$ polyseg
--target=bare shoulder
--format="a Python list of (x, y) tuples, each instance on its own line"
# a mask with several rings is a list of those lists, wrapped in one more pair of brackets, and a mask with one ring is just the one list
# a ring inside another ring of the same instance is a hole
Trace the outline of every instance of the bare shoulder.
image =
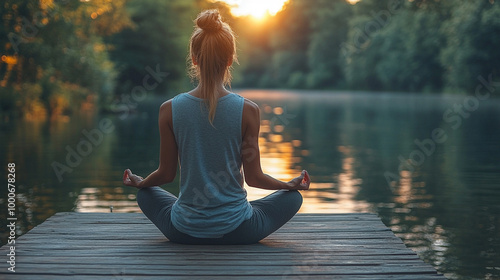
[(166, 101), (160, 106), (160, 112), (166, 110), (171, 111), (172, 105), (172, 100), (174, 99), (170, 99)]
[(242, 114), (252, 116), (258, 115), (256, 116), (260, 115), (260, 110), (258, 105), (254, 102), (246, 98), (244, 98), (244, 108), (243, 106), (244, 113)]
[[(250, 100), (245, 98), (244, 101), (242, 121), (242, 137), (251, 136), (259, 133), (260, 119), (260, 110), (257, 104)], [(251, 131), (251, 133), (247, 135), (247, 131)]]
[(244, 99), (244, 106), (249, 106), (258, 110), (259, 108), (257, 104), (249, 99), (245, 98)]
[(172, 99), (166, 101), (160, 106), (159, 113), (159, 122), (166, 122), (170, 125), (168, 126), (172, 126)]

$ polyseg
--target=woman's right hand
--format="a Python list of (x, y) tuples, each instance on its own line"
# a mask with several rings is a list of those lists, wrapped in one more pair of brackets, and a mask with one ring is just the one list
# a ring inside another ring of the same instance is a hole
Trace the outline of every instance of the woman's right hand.
[(140, 184), (144, 179), (140, 176), (133, 174), (130, 169), (126, 169), (123, 175), (123, 184), (127, 186), (133, 186), (131, 187), (141, 188), (140, 185)]
[(308, 190), (309, 188), (310, 182), (310, 178), (307, 171), (305, 170), (303, 170), (300, 176), (293, 179), (287, 183), (288, 186), (290, 190)]

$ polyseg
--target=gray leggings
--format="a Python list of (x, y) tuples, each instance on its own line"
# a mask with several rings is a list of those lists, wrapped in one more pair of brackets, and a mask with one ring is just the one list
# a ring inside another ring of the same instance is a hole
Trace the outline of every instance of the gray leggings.
[(159, 187), (144, 188), (139, 190), (137, 196), (137, 202), (142, 211), (171, 242), (186, 244), (252, 244), (258, 242), (278, 229), (291, 219), (297, 212), (301, 206), (302, 202), (302, 195), (297, 191), (291, 191), (279, 190), (263, 198), (250, 202), (253, 208), (253, 214), (251, 218), (241, 223), (236, 229), (220, 238), (196, 238), (177, 230), (173, 225), (171, 221), (171, 209), (177, 198), (177, 197)]

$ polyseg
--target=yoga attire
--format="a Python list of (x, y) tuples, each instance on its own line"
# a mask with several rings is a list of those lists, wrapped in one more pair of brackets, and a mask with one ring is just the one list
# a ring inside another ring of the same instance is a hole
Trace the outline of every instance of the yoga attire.
[(178, 148), (180, 171), (180, 187), (179, 198), (159, 187), (144, 188), (139, 190), (137, 200), (142, 211), (160, 230), (172, 242), (191, 244), (249, 244), (258, 242), (279, 228), (295, 215), (302, 203), (302, 195), (297, 191), (279, 190), (262, 199), (248, 202), (246, 191), (243, 186), (243, 178), (241, 167), (242, 132), (241, 128), (244, 98), (238, 95), (231, 93), (218, 99), (215, 117), (213, 123), (209, 123), (207, 107), (204, 100), (183, 92), (172, 100), (173, 131)]
[[(242, 222), (236, 229), (217, 238), (198, 238), (180, 231), (173, 225), (171, 217), (172, 210), (172, 206), (178, 199), (172, 194), (159, 187), (150, 187), (139, 190), (137, 197), (138, 204), (143, 212), (171, 242), (186, 244), (192, 244), (207, 245), (211, 244), (222, 245), (251, 244), (256, 243), (263, 239), (278, 229), (291, 219), (299, 209), (302, 203), (302, 195), (297, 191), (291, 191), (279, 190), (261, 199), (249, 202), (252, 206), (252, 214), (251, 218)], [(208, 227), (202, 231), (209, 231)]]

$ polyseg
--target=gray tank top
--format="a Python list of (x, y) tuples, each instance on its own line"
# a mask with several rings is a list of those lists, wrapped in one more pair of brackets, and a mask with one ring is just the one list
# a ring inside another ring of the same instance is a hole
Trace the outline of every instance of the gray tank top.
[(173, 126), (175, 138), (178, 148), (180, 167), (180, 191), (178, 199), (172, 208), (171, 219), (174, 226), (181, 232), (200, 238), (219, 238), (235, 229), (245, 220), (249, 219), (252, 215), (252, 208), (247, 199), (247, 193), (243, 186), (243, 177), (241, 171), (241, 156), (242, 134), (241, 127), (244, 98), (234, 93), (229, 94), (218, 99), (215, 117), (212, 126), (208, 118), (208, 109), (203, 100), (186, 93), (177, 95), (173, 100), (172, 105)]

